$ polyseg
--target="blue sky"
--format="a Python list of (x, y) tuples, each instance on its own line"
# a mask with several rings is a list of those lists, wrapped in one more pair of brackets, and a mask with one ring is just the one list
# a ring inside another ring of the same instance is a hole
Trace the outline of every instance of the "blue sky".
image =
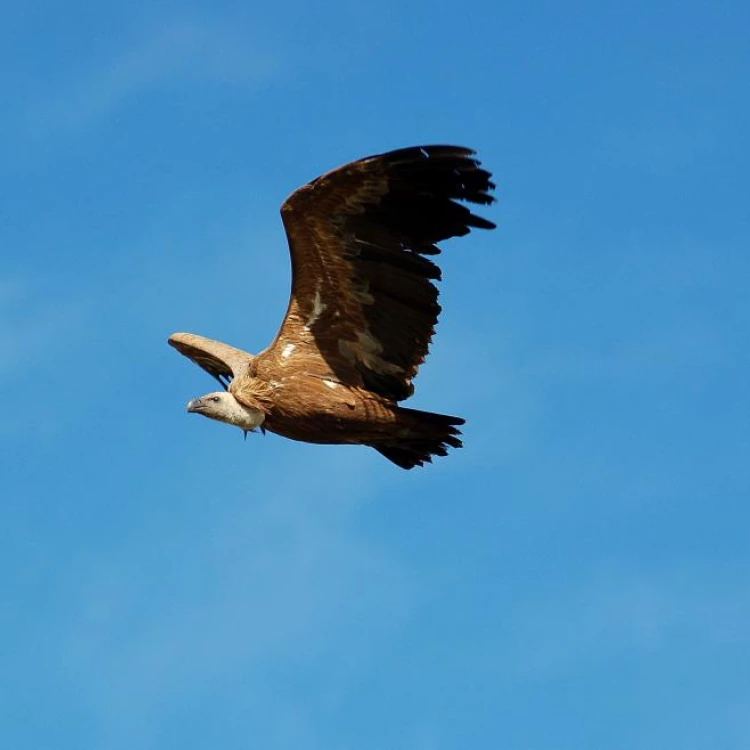
[[(0, 470), (0, 728), (7, 748), (97, 749), (462, 750), (473, 747), (513, 750), (745, 750), (750, 744), (750, 398), (748, 394), (750, 196), (748, 7), (741, 2), (407, 2), (253, 4), (225, 2), (73, 3), (5, 4), (0, 25)], [(312, 446), (238, 432), (185, 414), (185, 402), (211, 388), (211, 380), (164, 343), (173, 330), (195, 331), (257, 352), (272, 339), (286, 307), (290, 270), (277, 208), (292, 190), (320, 173), (365, 154), (431, 141), (470, 145), (497, 177), (499, 202), (487, 212), (499, 229), (445, 245), (442, 324), (411, 405), (466, 416), (465, 448), (421, 471), (402, 472), (366, 448)]]

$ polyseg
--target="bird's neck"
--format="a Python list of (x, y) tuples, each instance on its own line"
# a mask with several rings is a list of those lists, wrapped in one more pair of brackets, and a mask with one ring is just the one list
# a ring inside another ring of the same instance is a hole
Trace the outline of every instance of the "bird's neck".
[(262, 424), (265, 418), (264, 412), (260, 409), (249, 407), (239, 402), (235, 397), (233, 407), (225, 421), (229, 424), (236, 426), (245, 431), (253, 430)]

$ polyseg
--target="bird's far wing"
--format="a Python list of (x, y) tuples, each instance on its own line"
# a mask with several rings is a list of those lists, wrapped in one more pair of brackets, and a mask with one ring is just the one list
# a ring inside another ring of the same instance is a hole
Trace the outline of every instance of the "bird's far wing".
[(292, 265), (292, 292), (286, 316), (274, 343), (256, 358), (259, 369), (262, 362), (275, 366), (293, 363), (290, 354), (306, 359), (305, 367), (315, 369), (314, 358), (318, 359), (317, 371), (398, 401), (413, 393), (412, 381), (426, 356), (440, 310), (435, 282), (440, 279), (439, 267), (425, 256), (439, 254), (438, 241), (467, 234), (473, 228), (491, 229), (496, 225), (474, 214), (458, 201), (488, 205), (493, 202), (491, 174), (480, 166), (470, 149), (452, 146), (427, 146), (404, 149), (356, 161), (322, 176), (293, 193), (280, 210), (290, 246)]
[(232, 379), (244, 374), (254, 357), (248, 353), (224, 343), (193, 334), (187, 333), (176, 333), (168, 338), (168, 343), (182, 354), (190, 359), (215, 378), (225, 389)]

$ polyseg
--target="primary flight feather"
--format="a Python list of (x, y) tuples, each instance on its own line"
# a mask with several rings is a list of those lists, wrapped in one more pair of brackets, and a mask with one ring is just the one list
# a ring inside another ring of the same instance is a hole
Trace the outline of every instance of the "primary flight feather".
[(368, 445), (402, 468), (410, 469), (462, 445), (458, 428), (464, 419), (399, 407), (398, 403), (414, 393), (413, 380), (426, 356), (440, 311), (436, 284), (441, 270), (428, 256), (438, 254), (440, 241), (469, 233), (472, 228), (492, 229), (495, 225), (457, 201), (487, 205), (493, 202), (491, 176), (468, 149), (454, 146), (423, 146), (403, 149), (361, 159), (326, 174), (295, 191), (280, 208), (292, 259), (292, 291), (285, 318), (273, 343), (258, 356), (195, 334), (175, 333), (168, 342), (218, 380), (225, 389), (190, 401), (188, 410), (250, 431), (260, 427), (292, 439), (315, 443)]

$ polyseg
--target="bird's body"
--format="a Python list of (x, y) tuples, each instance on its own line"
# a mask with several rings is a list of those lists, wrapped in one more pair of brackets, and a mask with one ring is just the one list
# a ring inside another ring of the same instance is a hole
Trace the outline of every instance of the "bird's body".
[(397, 404), (413, 393), (412, 380), (426, 355), (440, 309), (434, 281), (440, 278), (439, 268), (425, 256), (438, 253), (437, 241), (468, 233), (471, 227), (491, 228), (495, 225), (474, 215), (455, 200), (489, 204), (490, 176), (471, 156), (473, 152), (459, 147), (433, 146), (399, 150), (355, 162), (323, 176), (294, 192), (281, 209), (290, 244), (293, 274), (292, 293), (285, 320), (273, 344), (257, 356), (194, 334), (174, 334), (168, 342), (219, 380), (229, 390), (191, 401), (188, 409), (247, 430), (260, 427), (295, 440), (316, 443), (361, 444), (372, 446), (400, 467), (411, 468), (461, 445), (458, 428), (463, 419), (402, 408)]

